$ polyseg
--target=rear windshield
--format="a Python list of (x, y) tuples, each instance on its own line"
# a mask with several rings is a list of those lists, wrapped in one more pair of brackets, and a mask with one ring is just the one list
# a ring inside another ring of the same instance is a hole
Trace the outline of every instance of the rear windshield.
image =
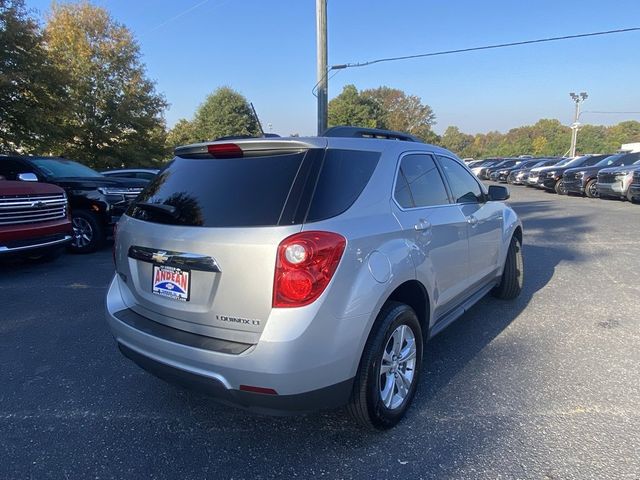
[(157, 176), (153, 179), (126, 213), (132, 217), (151, 222), (177, 225), (211, 227), (251, 227), (285, 225), (322, 220), (342, 213), (352, 205), (367, 184), (379, 157), (378, 153), (330, 150), (325, 155), (323, 150), (312, 149), (307, 151), (267, 156), (220, 159), (199, 159), (177, 157)]

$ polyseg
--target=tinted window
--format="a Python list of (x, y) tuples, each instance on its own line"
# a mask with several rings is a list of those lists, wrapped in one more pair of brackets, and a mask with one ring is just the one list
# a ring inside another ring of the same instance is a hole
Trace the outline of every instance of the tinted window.
[(590, 156), (592, 157), (588, 157), (586, 161), (583, 164), (583, 166), (592, 166), (596, 164), (604, 158), (606, 158), (607, 157), (599, 156)]
[(639, 157), (635, 154), (616, 154), (618, 155), (613, 155), (606, 158), (595, 165), (599, 167), (614, 166), (620, 166), (632, 164)]
[(398, 204), (404, 208), (422, 207), (449, 204), (448, 196), (441, 176), (432, 157), (424, 154), (411, 154), (402, 158), (395, 187), (395, 197)]
[(376, 152), (372, 152), (345, 150), (327, 150), (307, 218), (308, 223), (333, 217), (347, 210), (359, 196), (368, 182), (377, 164), (380, 154)]
[(22, 165), (22, 163), (16, 160), (8, 159), (0, 159), (0, 176), (7, 180), (16, 180), (19, 173), (25, 173), (29, 172), (29, 169)]
[[(305, 152), (281, 155), (222, 159), (191, 159), (176, 157), (167, 168), (153, 179), (131, 207), (128, 214), (139, 219), (161, 223), (193, 226), (216, 227), (265, 226), (277, 225)], [(157, 204), (171, 207), (164, 213), (158, 209), (137, 206), (141, 203)]]
[(103, 175), (88, 167), (72, 160), (62, 159), (37, 158), (29, 160), (48, 177), (53, 178), (84, 177), (103, 177)]
[(439, 156), (438, 159), (444, 170), (454, 197), (456, 203), (477, 203), (481, 201), (483, 196), (480, 186), (471, 173), (470, 173), (456, 161), (449, 158)]

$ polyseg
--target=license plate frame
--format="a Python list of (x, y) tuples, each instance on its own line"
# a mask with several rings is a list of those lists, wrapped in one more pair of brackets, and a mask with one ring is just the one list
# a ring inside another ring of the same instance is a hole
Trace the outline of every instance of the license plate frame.
[(156, 264), (152, 264), (151, 290), (152, 294), (178, 302), (187, 302), (190, 300), (191, 280), (191, 270), (166, 265)]

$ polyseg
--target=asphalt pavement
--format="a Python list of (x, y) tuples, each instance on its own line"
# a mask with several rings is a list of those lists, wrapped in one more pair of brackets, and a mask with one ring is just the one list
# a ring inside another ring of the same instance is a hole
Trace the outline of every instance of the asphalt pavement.
[(0, 266), (0, 479), (161, 478), (407, 478), (640, 479), (640, 205), (555, 195), (514, 186), (510, 203), (524, 220), (525, 289), (519, 300), (507, 302), (488, 297), (427, 345), (425, 369), (414, 404), (405, 420), (392, 431), (378, 433), (361, 430), (340, 411), (293, 417), (265, 417), (220, 405), (201, 395), (179, 389), (149, 375), (119, 355), (103, 317), (103, 301), (113, 269), (110, 249), (83, 256), (66, 255), (51, 264), (6, 263)]

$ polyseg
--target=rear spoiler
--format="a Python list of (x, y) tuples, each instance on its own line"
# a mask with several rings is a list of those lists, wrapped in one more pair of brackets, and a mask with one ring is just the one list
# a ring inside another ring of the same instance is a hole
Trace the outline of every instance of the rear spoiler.
[(315, 148), (325, 148), (327, 143), (325, 139), (318, 139), (314, 142), (290, 139), (262, 138), (239, 140), (234, 142), (224, 141), (220, 141), (201, 143), (182, 146), (175, 148), (174, 155), (185, 158), (222, 158), (267, 156), (288, 153), (293, 153)]

